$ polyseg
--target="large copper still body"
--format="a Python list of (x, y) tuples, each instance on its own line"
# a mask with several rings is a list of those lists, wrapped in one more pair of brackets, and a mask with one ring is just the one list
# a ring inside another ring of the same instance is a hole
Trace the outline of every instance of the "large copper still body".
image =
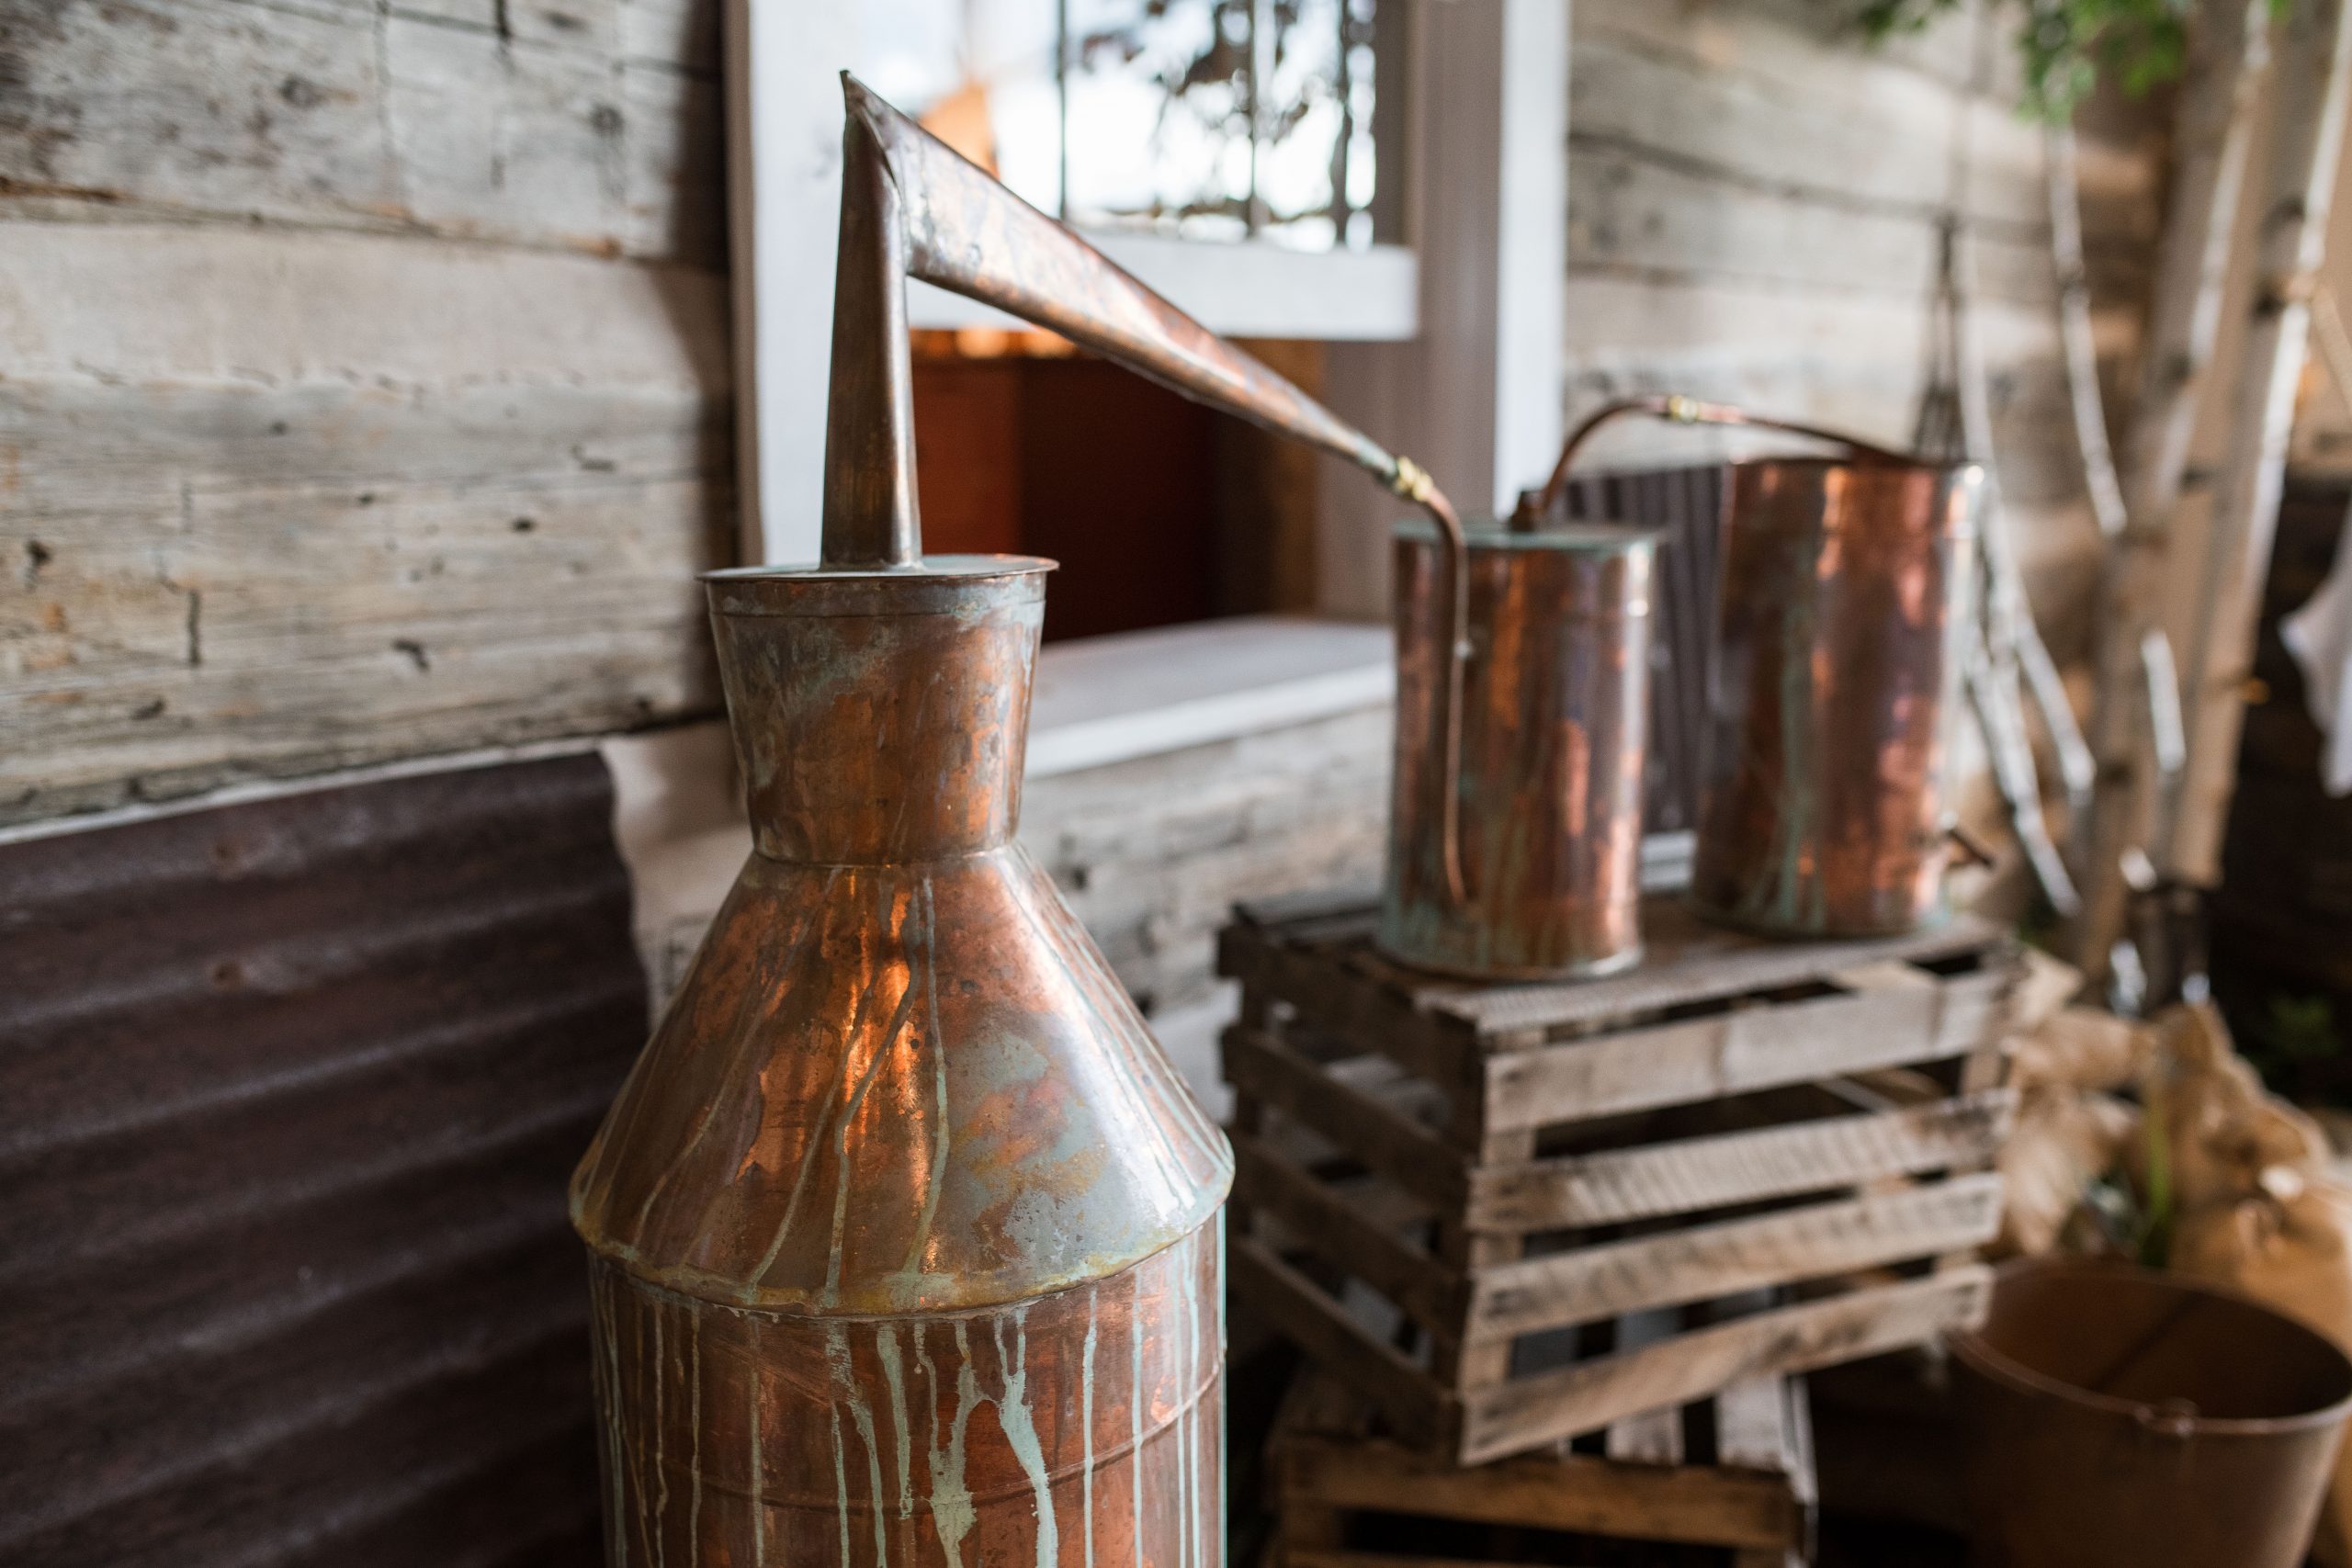
[(992, 1568), (1134, 1562), (1205, 1568), (1223, 1563), (1221, 1212), (1231, 1154), (1184, 1088), (1100, 954), (1014, 838), (1047, 560), (1012, 557), (922, 557), (916, 512), (904, 279), (919, 276), (1023, 315), (1194, 397), (1357, 461), (1459, 533), (1435, 488), (1252, 360), (1202, 329), (846, 78), (848, 110), (821, 564), (715, 573), (707, 584), (722, 673), (753, 828), (754, 852), (572, 1182), (572, 1219), (589, 1248), (609, 1562), (675, 1568)]

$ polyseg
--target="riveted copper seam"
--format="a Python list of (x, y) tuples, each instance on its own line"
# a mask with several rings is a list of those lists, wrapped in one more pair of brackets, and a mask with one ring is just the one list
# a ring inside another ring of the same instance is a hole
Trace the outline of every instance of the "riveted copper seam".
[[(1653, 538), (1640, 530), (1602, 527), (1514, 533), (1489, 525), (1470, 530), (1465, 591), (1470, 635), (1462, 671), (1458, 828), (1443, 815), (1445, 751), (1424, 741), (1444, 695), (1453, 609), (1442, 536), (1424, 525), (1400, 526), (1395, 548), (1397, 713), (1390, 839), (1378, 944), (1394, 958), (1436, 971), (1489, 979), (1557, 978), (1606, 973), (1635, 963)], [(1460, 844), (1467, 897), (1456, 898), (1447, 886), (1445, 847)]]

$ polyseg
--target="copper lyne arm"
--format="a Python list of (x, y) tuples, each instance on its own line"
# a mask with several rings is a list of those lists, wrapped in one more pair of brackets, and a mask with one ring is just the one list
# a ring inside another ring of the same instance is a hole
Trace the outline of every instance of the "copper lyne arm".
[(1462, 664), (1467, 636), (1467, 547), (1457, 513), (1423, 468), (1387, 452), (1272, 370), (1202, 326), (843, 73), (846, 118), (827, 447), (822, 557), (827, 566), (888, 569), (910, 566), (922, 558), (904, 284), (912, 276), (1053, 331), (1187, 397), (1350, 460), (1429, 512), (1441, 533), (1453, 613), (1439, 728), (1445, 882), (1457, 901), (1464, 895), (1458, 832)]
[(844, 72), (847, 115), (828, 446), (824, 557), (832, 565), (904, 565), (920, 555), (920, 530), (912, 472), (911, 374), (907, 347), (903, 279), (912, 276), (978, 300), (1062, 335), (1185, 396), (1352, 461), (1409, 498), (1452, 517), (1452, 509), (1418, 466), (1391, 455), (1256, 359), (1216, 335), (943, 143)]

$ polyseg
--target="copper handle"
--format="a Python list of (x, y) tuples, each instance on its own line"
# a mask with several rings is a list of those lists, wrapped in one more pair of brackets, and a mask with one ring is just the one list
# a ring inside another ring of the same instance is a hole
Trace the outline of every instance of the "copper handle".
[(1571, 467), (1580, 449), (1600, 426), (1625, 414), (1639, 413), (1684, 424), (1741, 426), (1772, 430), (1839, 445), (1866, 460), (1914, 465), (1917, 458), (1827, 428), (1754, 413), (1733, 405), (1707, 402), (1678, 393), (1621, 399), (1603, 405), (1578, 425), (1566, 440), (1552, 472), (1540, 491), (1524, 492), (1510, 522), (1513, 531), (1532, 531), (1551, 516), (1563, 496)]
[(1467, 546), (1457, 513), (1423, 468), (1385, 450), (1252, 356), (1219, 338), (843, 73), (846, 121), (827, 447), (822, 557), (828, 566), (891, 568), (912, 565), (921, 556), (904, 280), (915, 276), (1053, 331), (1182, 395), (1351, 461), (1430, 513), (1442, 536), (1453, 608), (1441, 728), (1446, 883), (1457, 902), (1465, 895), (1458, 840), (1463, 649), (1467, 637)]

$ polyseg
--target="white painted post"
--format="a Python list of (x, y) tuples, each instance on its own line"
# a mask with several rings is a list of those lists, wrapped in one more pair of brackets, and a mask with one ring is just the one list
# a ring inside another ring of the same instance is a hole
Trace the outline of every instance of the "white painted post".
[(858, 7), (837, 0), (726, 0), (729, 192), (741, 554), (745, 562), (814, 561), (819, 550), (842, 116), (838, 73), (854, 59)]
[[(1408, 22), (1405, 230), (1419, 263), (1419, 334), (1412, 343), (1331, 345), (1325, 373), (1327, 400), (1385, 445), (1423, 463), (1468, 513), (1509, 509), (1521, 488), (1542, 481), (1562, 438), (1570, 0), (1404, 0)], [(1388, 529), (1401, 513), (1395, 502), (1332, 463), (1318, 493), (1318, 604), (1328, 613), (1370, 617), (1387, 612)]]

